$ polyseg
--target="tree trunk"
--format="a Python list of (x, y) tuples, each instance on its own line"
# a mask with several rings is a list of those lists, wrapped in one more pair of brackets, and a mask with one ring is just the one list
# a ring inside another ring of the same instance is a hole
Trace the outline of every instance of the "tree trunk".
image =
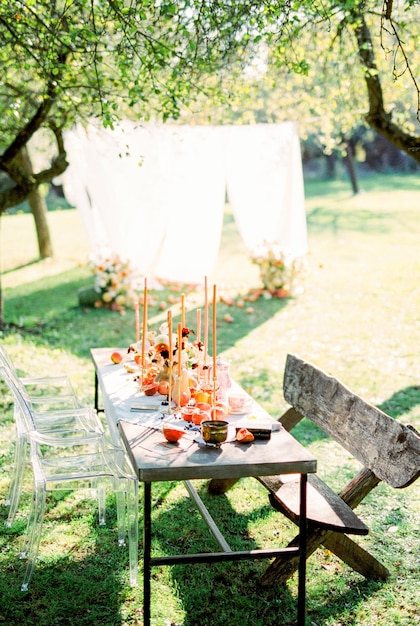
[[(45, 200), (37, 187), (28, 194), (27, 199), (29, 205), (34, 218), (38, 242), (39, 254), (42, 259), (54, 256), (47, 218), (47, 208)], [(19, 156), (16, 159), (24, 170), (31, 176), (33, 173), (32, 165), (27, 147), (26, 146), (21, 149)]]
[(346, 151), (346, 155), (344, 158), (344, 163), (346, 167), (351, 182), (352, 188), (354, 195), (358, 194), (360, 190), (359, 188), (356, 168), (353, 150), (353, 148), (350, 142), (346, 142), (345, 145)]
[(370, 31), (366, 22), (364, 14), (356, 9), (354, 9), (355, 34), (361, 63), (365, 71), (365, 80), (369, 103), (369, 110), (365, 118), (367, 123), (396, 147), (410, 156), (420, 164), (420, 137), (404, 131), (392, 121), (392, 117), (391, 112), (385, 111), (382, 89), (378, 71), (374, 54), (374, 49)]

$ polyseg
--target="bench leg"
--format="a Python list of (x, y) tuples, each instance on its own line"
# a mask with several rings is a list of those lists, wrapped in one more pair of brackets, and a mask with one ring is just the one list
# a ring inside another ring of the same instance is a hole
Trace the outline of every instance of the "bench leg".
[[(367, 578), (378, 580), (386, 580), (389, 576), (389, 571), (376, 559), (347, 536), (343, 534), (318, 528), (309, 527), (307, 541), (307, 549), (306, 553), (307, 559), (319, 547), (323, 545), (351, 567), (358, 572)], [(298, 569), (298, 558), (292, 556), (285, 559), (275, 559), (269, 566), (262, 575), (260, 581), (263, 586), (285, 583)], [(288, 547), (297, 546), (300, 538), (297, 535), (288, 545)]]
[(390, 574), (388, 569), (368, 552), (346, 535), (332, 532), (331, 531), (322, 542), (324, 546), (360, 574), (367, 578), (377, 580), (385, 580), (389, 578)]

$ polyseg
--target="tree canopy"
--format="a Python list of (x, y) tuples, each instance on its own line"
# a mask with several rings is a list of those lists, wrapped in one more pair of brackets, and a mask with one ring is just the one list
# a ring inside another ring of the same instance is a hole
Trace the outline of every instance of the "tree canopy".
[[(105, 126), (112, 126), (120, 118), (175, 120), (201, 93), (206, 98), (216, 93), (228, 103), (235, 95), (232, 76), (248, 77), (252, 63), (263, 60), (266, 68), (258, 81), (269, 92), (271, 86), (280, 86), (292, 71), (303, 77), (310, 74), (309, 52), (320, 42), (317, 69), (320, 73), (315, 98), (322, 102), (323, 83), (334, 81), (334, 75), (323, 76), (320, 62), (325, 57), (358, 69), (366, 90), (360, 114), (374, 128), (420, 163), (420, 140), (418, 136), (419, 84), (415, 73), (418, 68), (420, 6), (418, 0), (328, 0), (321, 4), (305, 0), (219, 1), (207, 0), (15, 0), (0, 0), (0, 67), (3, 80), (0, 89), (0, 111), (2, 118), (2, 135), (0, 139), (0, 168), (7, 176), (7, 182), (0, 187), (0, 212), (22, 201), (35, 188), (61, 174), (67, 166), (63, 132), (77, 121), (100, 118)], [(47, 130), (55, 140), (55, 153), (49, 165), (29, 174), (21, 167), (18, 155), (40, 130)], [(382, 84), (395, 81), (405, 85), (400, 99), (387, 101)], [(339, 84), (348, 77), (336, 71), (335, 79)], [(386, 56), (390, 64), (387, 68), (381, 60)], [(360, 91), (358, 87), (357, 108), (359, 112)]]

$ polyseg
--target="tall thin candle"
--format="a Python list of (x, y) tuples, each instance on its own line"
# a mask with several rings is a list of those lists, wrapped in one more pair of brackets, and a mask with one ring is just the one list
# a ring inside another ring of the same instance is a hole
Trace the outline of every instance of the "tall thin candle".
[(145, 346), (147, 331), (147, 301), (148, 297), (147, 282), (147, 278), (145, 277), (144, 281), (143, 304), (143, 325), (142, 348), (142, 380), (143, 380), (145, 361)]
[(182, 324), (178, 322), (178, 372), (178, 376), (181, 376), (181, 368), (182, 362), (181, 364), (182, 358)]
[(204, 347), (203, 345), (204, 351), (204, 365), (208, 364), (207, 363), (208, 339), (208, 300), (207, 279), (207, 275), (204, 278), (204, 336), (203, 341)]
[(213, 285), (213, 296), (212, 319), (212, 340), (213, 362), (213, 369), (214, 367), (213, 373), (215, 377), (216, 374), (216, 296), (216, 291), (217, 293), (216, 285)]
[(169, 361), (170, 365), (172, 363), (173, 351), (173, 333), (172, 316), (172, 312), (170, 309), (167, 314), (168, 331), (168, 335), (169, 357)]
[(140, 326), (139, 307), (139, 303), (137, 299), (134, 304), (135, 320), (135, 331), (136, 342), (137, 344), (140, 340)]
[(185, 293), (181, 294), (181, 320), (182, 328), (186, 327), (185, 326)]
[(169, 357), (169, 361), (168, 365), (169, 373), (168, 398), (168, 412), (171, 413), (172, 389), (172, 376), (173, 354), (173, 336), (172, 313), (170, 309), (167, 314), (168, 331)]
[(196, 339), (198, 344), (200, 344), (201, 340), (201, 310), (199, 307), (197, 310), (196, 335)]
[(216, 304), (217, 292), (216, 285), (213, 285), (213, 295), (212, 318), (212, 341), (213, 363), (213, 407), (216, 403), (216, 392), (217, 370), (217, 359), (216, 336)]

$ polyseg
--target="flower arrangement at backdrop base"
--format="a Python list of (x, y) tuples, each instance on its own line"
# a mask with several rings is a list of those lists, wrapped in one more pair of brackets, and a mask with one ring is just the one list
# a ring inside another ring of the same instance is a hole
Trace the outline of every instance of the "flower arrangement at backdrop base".
[(253, 251), (251, 258), (251, 262), (259, 266), (260, 277), (262, 284), (263, 296), (267, 297), (286, 298), (294, 296), (303, 288), (298, 284), (298, 280), (305, 271), (306, 267), (304, 257), (293, 257), (287, 253), (276, 243), (271, 243), (265, 242)]
[(131, 266), (130, 262), (121, 258), (118, 254), (111, 254), (108, 256), (100, 256), (92, 258), (89, 263), (89, 267), (94, 276), (94, 290), (96, 295), (93, 305), (97, 308), (103, 307), (124, 314), (126, 307), (133, 307), (137, 297), (137, 292), (140, 288), (140, 276)]

